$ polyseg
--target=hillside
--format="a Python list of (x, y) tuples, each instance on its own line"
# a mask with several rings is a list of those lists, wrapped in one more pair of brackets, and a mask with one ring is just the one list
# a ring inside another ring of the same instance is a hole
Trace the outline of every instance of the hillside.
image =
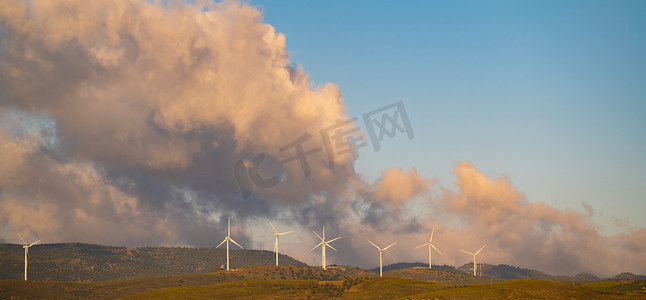
[[(478, 266), (478, 276), (501, 279), (549, 279), (554, 277), (553, 275), (547, 274), (536, 270), (521, 268), (503, 264), (495, 265), (480, 263)], [(458, 270), (469, 274), (473, 274), (473, 263), (467, 263), (457, 268)]]
[(646, 280), (646, 276), (644, 275), (636, 275), (632, 273), (627, 272), (623, 272), (625, 273), (622, 273), (613, 277), (607, 279), (607, 280), (614, 281), (637, 280)]
[[(462, 285), (494, 282), (490, 278), (476, 277), (460, 271), (442, 268), (436, 268), (435, 266), (431, 269), (426, 266), (424, 267), (415, 267), (403, 269), (398, 269), (385, 272), (384, 276), (404, 278), (427, 281), (431, 281), (451, 285)], [(497, 282), (498, 280), (493, 280)]]
[[(138, 278), (152, 276), (205, 273), (218, 270), (226, 265), (226, 249), (208, 248), (156, 247), (131, 249), (127, 248), (75, 243), (47, 244), (32, 246), (29, 251), (28, 279), (33, 280), (78, 281), (96, 281)], [(0, 244), (0, 279), (21, 279), (24, 275), (24, 251), (22, 246), (13, 244)], [(271, 265), (275, 264), (275, 256), (273, 252), (260, 250), (230, 250), (230, 268), (241, 268)], [(306, 265), (288, 256), (280, 255), (279, 260), (281, 265)]]
[(0, 300), (15, 297), (31, 299), (48, 298), (71, 298), (112, 299), (172, 287), (199, 287), (231, 282), (237, 282), (243, 285), (256, 281), (271, 282), (279, 281), (288, 283), (295, 280), (303, 282), (341, 282), (345, 280), (349, 283), (372, 274), (368, 272), (354, 267), (335, 267), (324, 270), (319, 267), (297, 266), (288, 266), (266, 266), (237, 269), (229, 271), (224, 270), (200, 274), (162, 276), (123, 280), (91, 282), (65, 282), (43, 281), (5, 280), (0, 281)]
[[(428, 263), (415, 262), (411, 263), (404, 262), (401, 262), (392, 264), (384, 266), (383, 267), (383, 272), (402, 269), (414, 268), (418, 267), (423, 268), (428, 268)], [(457, 270), (455, 267), (446, 265), (433, 265), (433, 269)], [(368, 269), (368, 271), (376, 273), (380, 272), (379, 271), (379, 267), (374, 267), (376, 268)]]
[[(535, 270), (515, 267), (503, 264), (496, 265), (484, 264), (478, 264), (478, 276), (497, 279), (545, 279), (554, 278), (554, 276)], [(401, 263), (391, 264), (383, 267), (383, 271), (385, 272), (397, 270), (416, 268), (424, 268), (428, 269), (428, 264), (417, 262), (413, 263)], [(473, 263), (467, 263), (457, 268), (446, 265), (433, 265), (433, 270), (440, 269), (450, 271), (457, 271), (461, 273), (465, 273), (472, 276), (473, 272)], [(396, 276), (401, 277), (421, 279), (415, 276), (420, 275), (416, 273), (412, 277), (406, 276)], [(368, 271), (378, 273), (380, 268), (374, 268)]]
[[(467, 285), (452, 285), (404, 278), (386, 277), (351, 277), (361, 275), (361, 270), (345, 267), (323, 270), (319, 268), (296, 266), (271, 267), (267, 266), (231, 271), (220, 271), (202, 274), (156, 277), (118, 281), (108, 281), (88, 283), (60, 282), (27, 282), (19, 280), (8, 280), (0, 281), (0, 298), (25, 298), (29, 299), (56, 298), (110, 299), (124, 297), (129, 299), (325, 299), (336, 297), (347, 299), (508, 299), (637, 299), (646, 297), (646, 280), (641, 280), (618, 282), (609, 281), (583, 285), (572, 285), (542, 280), (517, 280)], [(310, 276), (311, 280), (297, 280), (293, 278)]]

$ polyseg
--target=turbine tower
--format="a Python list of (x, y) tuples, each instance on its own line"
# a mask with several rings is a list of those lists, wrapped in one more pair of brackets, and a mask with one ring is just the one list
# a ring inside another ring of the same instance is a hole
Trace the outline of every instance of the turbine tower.
[(312, 251), (321, 245), (322, 249), (322, 266), (325, 271), (327, 269), (326, 262), (326, 247), (329, 247), (334, 250), (336, 251), (338, 250), (328, 244), (330, 243), (341, 238), (342, 237), (338, 237), (328, 241), (325, 241), (325, 227), (323, 226), (322, 236), (318, 235), (315, 231), (313, 231), (316, 236), (322, 241), (313, 248), (310, 250)]
[(382, 249), (375, 244), (369, 240), (368, 240), (370, 244), (371, 244), (378, 249), (379, 253), (380, 265), (380, 277), (382, 277), (382, 255), (383, 251), (387, 250), (389, 248), (397, 243), (398, 242), (393, 243), (390, 245)]
[(439, 254), (443, 254), (432, 244), (432, 241), (434, 232), (434, 228), (433, 228), (431, 236), (429, 242), (420, 246), (416, 247), (416, 249), (419, 248), (426, 246), (428, 246), (429, 260), (429, 269), (433, 268), (432, 267), (431, 260), (432, 249), (435, 249)]
[(278, 266), (278, 253), (279, 255), (278, 248), (278, 237), (281, 235), (292, 233), (293, 231), (284, 232), (282, 233), (278, 233), (278, 232), (269, 219), (267, 219), (269, 223), (275, 232), (275, 242), (274, 249), (276, 257), (276, 266)]
[(482, 250), (486, 247), (486, 243), (481, 249), (474, 253), (469, 252), (464, 250), (459, 250), (461, 251), (468, 254), (473, 256), (474, 272), (474, 276), (478, 276), (476, 274), (477, 265), (476, 264), (476, 255)]
[(241, 248), (241, 249), (245, 249), (232, 239), (230, 237), (230, 218), (228, 218), (228, 233), (224, 240), (217, 246), (215, 247), (217, 248), (226, 242), (227, 252), (226, 250), (227, 256), (227, 260), (226, 258), (227, 264), (227, 272), (229, 269), (229, 241), (230, 241)]
[(25, 250), (25, 265), (24, 276), (24, 280), (27, 281), (27, 273), (28, 259), (27, 261), (28, 255), (28, 251), (29, 247), (31, 247), (41, 241), (39, 240), (29, 245), (27, 245), (27, 244), (22, 237), (18, 234), (23, 243), (23, 247)]

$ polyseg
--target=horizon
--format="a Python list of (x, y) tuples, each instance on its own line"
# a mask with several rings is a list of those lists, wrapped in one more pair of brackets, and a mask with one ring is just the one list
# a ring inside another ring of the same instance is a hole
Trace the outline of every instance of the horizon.
[(227, 219), (231, 217), (231, 237), (246, 248), (274, 249), (274, 232), (265, 219), (270, 219), (280, 232), (296, 231), (280, 238), (280, 252), (312, 266), (320, 262), (320, 251), (300, 251), (319, 242), (311, 230), (342, 237), (327, 254), (328, 264), (366, 266), (377, 258), (368, 239), (380, 246), (398, 242), (384, 254), (384, 262), (428, 259), (426, 250), (413, 248), (426, 242), (434, 229), (433, 244), (446, 255), (433, 254), (433, 262), (453, 266), (469, 256), (458, 250), (474, 251), (487, 244), (476, 259), (569, 276), (581, 273), (609, 275), (624, 272), (646, 275), (646, 200), (646, 86), (646, 18), (646, 2), (567, 1), (414, 2), (397, 3), (250, 1), (184, 1), (112, 0), (103, 2), (7, 0), (0, 13), (0, 242), (15, 242), (18, 232), (24, 239), (52, 243), (71, 240), (98, 245), (212, 247), (227, 234)]
[[(643, 274), (637, 274), (629, 272), (622, 272), (615, 274), (611, 274), (607, 275), (584, 272), (577, 273), (573, 275), (553, 274), (537, 269), (529, 268), (502, 263), (498, 264), (492, 264), (485, 262), (477, 262), (478, 266), (478, 277), (487, 277), (480, 275), (480, 269), (481, 265), (492, 266), (505, 266), (515, 268), (522, 270), (533, 271), (539, 272), (543, 274), (553, 276), (554, 278), (563, 277), (575, 277), (584, 274), (589, 274), (597, 277), (601, 280), (608, 279), (624, 274), (632, 274), (638, 276), (646, 276)], [(143, 247), (129, 248), (122, 246), (91, 244), (75, 242), (64, 242), (60, 243), (38, 244), (40, 246), (63, 244), (71, 244), (90, 245), (106, 247), (122, 248), (126, 250), (133, 250), (149, 248), (161, 248), (204, 249), (219, 249), (226, 252), (226, 248), (210, 247), (173, 246), (147, 246)], [(451, 265), (445, 264), (433, 264), (433, 269), (438, 269), (451, 268), (469, 275), (471, 269), (468, 267), (473, 265), (472, 261), (462, 264)], [(399, 261), (383, 265), (384, 269), (401, 264), (416, 265), (420, 266), (408, 267), (402, 269), (415, 268), (429, 269), (428, 262), (418, 261)], [(338, 264), (330, 264), (326, 267), (355, 267), (366, 271), (378, 273), (379, 265), (372, 267), (363, 267), (354, 265)], [(273, 257), (274, 251), (265, 249), (232, 249), (229, 251), (259, 251), (271, 253)], [(316, 268), (321, 268), (321, 265), (312, 265), (305, 263), (285, 254), (280, 253), (280, 255), (287, 256), (306, 266)], [(3, 243), (9, 245), (22, 246), (21, 244)], [(245, 267), (236, 268), (232, 266), (231, 270), (240, 269), (245, 269)], [(278, 266), (291, 266), (294, 264), (281, 264)], [(467, 270), (461, 270), (462, 267), (467, 267)], [(275, 266), (270, 264), (265, 266)], [(400, 270), (398, 269), (391, 270)]]

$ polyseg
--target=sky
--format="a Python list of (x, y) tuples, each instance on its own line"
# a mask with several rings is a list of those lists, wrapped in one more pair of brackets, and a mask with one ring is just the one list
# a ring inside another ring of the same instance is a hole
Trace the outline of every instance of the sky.
[(646, 21), (642, 18), (646, 5), (640, 1), (522, 1), (406, 1), (393, 5), (386, 2), (334, 1), (251, 1), (263, 8), (265, 21), (287, 36), (287, 47), (293, 63), (302, 64), (315, 83), (333, 82), (339, 86), (352, 116), (357, 116), (394, 101), (403, 100), (416, 130), (414, 142), (397, 141), (381, 152), (367, 151), (365, 159), (357, 160), (357, 170), (374, 181), (381, 170), (394, 166), (405, 168), (415, 165), (420, 173), (437, 179), (449, 186), (455, 179), (452, 169), (456, 162), (469, 161), (488, 174), (507, 177), (533, 201), (542, 201), (562, 208), (582, 210), (581, 202), (591, 203), (597, 213), (594, 218), (604, 233), (618, 233), (634, 226), (645, 227), (646, 188), (640, 183), (646, 181), (646, 87), (646, 55)]
[(474, 251), (487, 244), (478, 260), (532, 268), (553, 274), (573, 275), (584, 271), (608, 277), (626, 271), (646, 275), (646, 220), (640, 216), (645, 209), (646, 151), (646, 56), (646, 4), (639, 1), (524, 1), (406, 1), (401, 3), (344, 1), (194, 1), (9, 1), (0, 8), (0, 171), (0, 241), (18, 243), (16, 234), (48, 243), (81, 242), (131, 247), (154, 246), (214, 247), (222, 241), (230, 217), (233, 238), (247, 249), (273, 249), (273, 231), (265, 219), (270, 218), (279, 231), (296, 231), (281, 237), (280, 250), (311, 265), (320, 265), (320, 252), (310, 250), (325, 225), (327, 238), (343, 237), (332, 244), (339, 252), (328, 251), (328, 263), (375, 267), (377, 252), (366, 240), (382, 246), (398, 241), (384, 258), (384, 262), (426, 261), (425, 251), (414, 250), (434, 233), (433, 242), (444, 254), (433, 256), (434, 264), (462, 265), (472, 260), (458, 250)]

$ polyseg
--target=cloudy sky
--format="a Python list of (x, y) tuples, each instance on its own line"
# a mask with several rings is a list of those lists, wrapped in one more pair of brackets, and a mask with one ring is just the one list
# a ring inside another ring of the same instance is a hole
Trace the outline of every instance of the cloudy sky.
[(281, 252), (314, 265), (320, 264), (320, 253), (309, 249), (318, 243), (313, 233), (325, 225), (328, 237), (344, 236), (333, 244), (340, 252), (328, 251), (328, 263), (375, 267), (378, 254), (366, 239), (383, 245), (398, 242), (384, 258), (385, 262), (426, 261), (426, 252), (413, 247), (425, 243), (435, 227), (434, 244), (445, 254), (434, 256), (434, 264), (462, 265), (472, 259), (458, 250), (474, 251), (487, 244), (479, 259), (488, 263), (504, 263), (564, 275), (589, 272), (604, 276), (625, 271), (646, 274), (646, 200), (646, 87), (646, 26), (644, 2), (569, 1), (565, 2), (411, 2), (397, 3), (259, 1), (214, 3), (209, 1), (34, 1), (6, 0), (0, 11), (0, 241), (16, 243), (16, 233), (48, 243), (81, 242), (126, 246), (216, 246), (225, 235), (227, 217), (232, 217), (232, 237), (249, 249), (273, 249), (273, 233), (265, 220), (270, 217), (279, 230), (297, 231), (281, 238)]

